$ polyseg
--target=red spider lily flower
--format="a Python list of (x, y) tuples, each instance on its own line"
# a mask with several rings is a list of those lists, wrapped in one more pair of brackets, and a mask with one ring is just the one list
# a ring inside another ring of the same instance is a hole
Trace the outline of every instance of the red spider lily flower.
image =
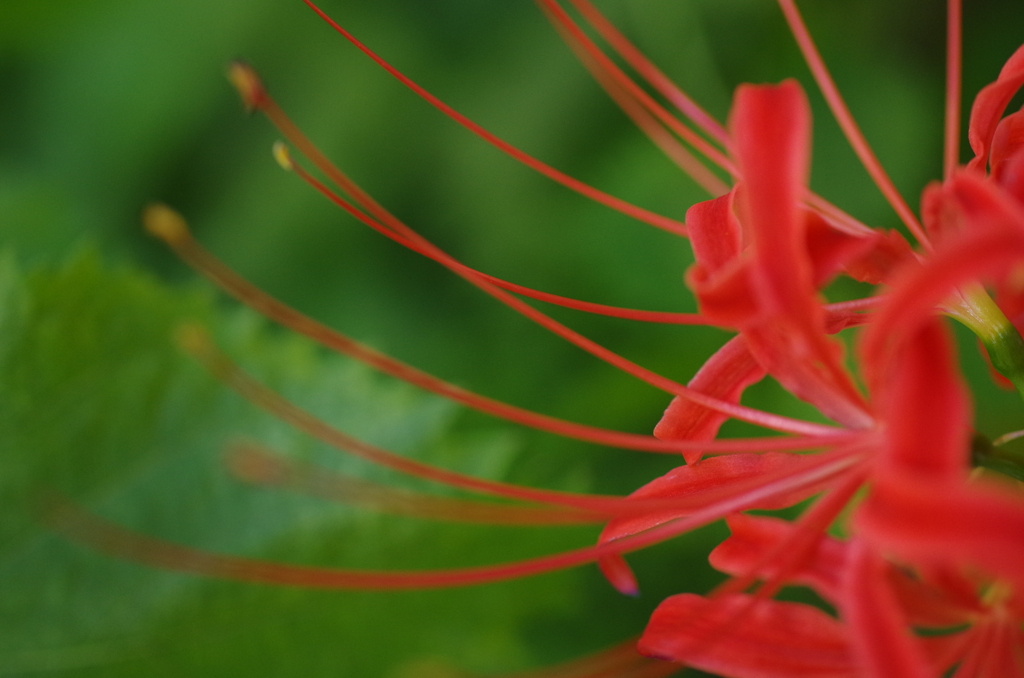
[[(1024, 209), (996, 186), (968, 171), (951, 177), (948, 189), (967, 228), (939, 246), (924, 265), (911, 267), (895, 281), (887, 299), (865, 329), (861, 349), (880, 420), (864, 464), (869, 492), (853, 516), (858, 538), (852, 546), (823, 536), (813, 514), (827, 502), (828, 494), (795, 523), (742, 515), (728, 519), (734, 535), (710, 556), (716, 568), (738, 577), (726, 592), (762, 578), (768, 585), (741, 604), (734, 594), (703, 599), (687, 596), (669, 598), (655, 614), (639, 645), (645, 653), (743, 678), (792, 676), (795, 661), (812, 675), (848, 675), (853, 669), (866, 676), (938, 676), (959, 665), (958, 676), (1012, 676), (1024, 669), (1024, 640), (1019, 593), (1024, 585), (1024, 497), (1018, 488), (969, 478), (970, 407), (950, 340), (934, 316), (936, 306), (970, 280), (1001, 274), (1024, 256)], [(797, 613), (766, 597), (787, 581), (809, 586), (841, 610), (846, 646), (807, 632), (779, 644), (780, 654), (759, 650), (753, 640), (748, 656), (740, 658), (725, 648), (737, 638), (768, 639), (780, 628), (793, 628), (793, 614), (817, 615), (817, 610)], [(940, 634), (914, 637), (910, 626)], [(716, 614), (721, 622), (717, 629), (706, 624)], [(897, 559), (899, 567), (887, 563), (880, 554)], [(835, 663), (844, 649), (849, 663)], [(648, 486), (667, 485), (664, 478)]]
[[(568, 0), (579, 16), (679, 114), (671, 113), (617, 66), (556, 0), (537, 0), (563, 35), (622, 108), (661, 149), (713, 197), (689, 209), (685, 224), (626, 203), (536, 160), (467, 119), (406, 77), (306, 0), (337, 31), (421, 97), (476, 135), (540, 173), (612, 209), (691, 241), (697, 263), (686, 276), (702, 309), (697, 315), (610, 307), (535, 290), (483, 273), (455, 259), (395, 217), (327, 159), (278, 106), (250, 67), (235, 63), (229, 73), (247, 108), (267, 115), (302, 161), (282, 143), (274, 149), (278, 162), (365, 226), (438, 263), (550, 332), (673, 397), (653, 436), (636, 435), (557, 419), (467, 391), (375, 351), (277, 301), (241, 278), (194, 241), (181, 217), (162, 205), (146, 210), (145, 225), (205, 277), (267, 317), (379, 370), (482, 412), (551, 433), (624, 449), (682, 455), (687, 463), (626, 497), (570, 493), (489, 481), (402, 458), (332, 428), (246, 375), (195, 328), (183, 330), (180, 340), (208, 369), (246, 398), (314, 438), (380, 465), (480, 496), (458, 500), (396, 490), (279, 459), (258, 445), (240, 445), (231, 460), (241, 478), (388, 511), (446, 520), (525, 525), (605, 524), (597, 545), (522, 561), (464, 569), (386, 572), (287, 565), (190, 549), (112, 525), (67, 503), (59, 503), (53, 520), (67, 532), (111, 553), (162, 567), (239, 580), (331, 588), (392, 589), (474, 585), (597, 561), (615, 587), (634, 594), (638, 586), (622, 556), (730, 515), (736, 535), (712, 560), (735, 578), (709, 598), (687, 595), (669, 598), (655, 615), (640, 645), (645, 653), (740, 678), (929, 675), (924, 653), (906, 627), (917, 610), (901, 602), (887, 556), (927, 573), (979, 567), (996, 581), (1020, 585), (1024, 554), (1017, 541), (1024, 517), (1019, 501), (1004, 490), (969, 484), (969, 406), (946, 331), (935, 316), (943, 312), (962, 319), (983, 338), (996, 364), (1011, 376), (1024, 375), (1024, 342), (979, 283), (1006, 280), (1024, 257), (1024, 222), (1018, 192), (1021, 121), (1012, 115), (997, 122), (1024, 75), (1019, 51), (996, 83), (979, 96), (970, 126), (977, 159), (964, 172), (956, 169), (956, 115), (947, 116), (946, 182), (928, 193), (923, 227), (889, 180), (860, 133), (814, 47), (792, 0), (778, 2), (835, 116), (868, 171), (922, 251), (915, 253), (899, 233), (870, 229), (808, 190), (811, 113), (798, 84), (739, 87), (727, 127), (718, 124), (675, 87), (585, 0)], [(653, 372), (590, 340), (523, 301), (522, 297), (584, 311), (638, 321), (719, 326), (737, 332), (685, 386)], [(769, 375), (834, 423), (822, 425), (741, 405), (744, 389)], [(676, 669), (615, 652), (571, 676), (664, 675)], [(807, 607), (770, 599), (788, 581), (807, 581), (839, 606), (843, 621)], [(838, 274), (888, 286), (885, 296), (829, 305), (820, 290)], [(869, 496), (856, 512), (857, 542), (845, 547), (823, 535), (865, 486)], [(740, 517), (743, 511), (789, 508), (815, 498), (791, 529)], [(856, 356), (859, 374), (851, 374), (836, 332), (867, 323)], [(761, 426), (774, 435), (744, 439), (718, 439), (719, 428), (729, 418)], [(958, 104), (958, 50), (951, 50), (948, 111)], [(950, 43), (959, 42), (959, 2), (950, 0)], [(761, 544), (737, 557), (737, 544), (745, 538)], [(753, 595), (743, 592), (758, 579), (766, 584)], [(977, 530), (977, 520), (992, 521), (991, 529)], [(992, 637), (1009, 643), (1003, 626)]]

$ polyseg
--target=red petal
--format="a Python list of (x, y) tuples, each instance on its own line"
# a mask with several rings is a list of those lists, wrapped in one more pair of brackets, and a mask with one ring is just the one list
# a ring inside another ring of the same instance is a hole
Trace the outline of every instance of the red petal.
[(937, 318), (926, 322), (908, 338), (885, 371), (888, 377), (884, 393), (879, 394), (880, 412), (884, 413), (886, 441), (879, 462), (884, 467), (879, 473), (910, 473), (938, 482), (964, 479), (969, 467), (969, 442), (971, 434), (971, 412), (966, 388), (960, 376), (957, 358), (948, 328)]
[(982, 89), (976, 98), (972, 107), (968, 133), (970, 144), (976, 155), (968, 164), (969, 169), (984, 171), (988, 162), (993, 138), (998, 124), (1006, 107), (1016, 92), (1024, 83), (1024, 46), (1020, 46), (1004, 65), (996, 81)]
[(759, 311), (751, 286), (749, 260), (738, 258), (731, 264), (712, 274), (697, 263), (686, 272), (686, 281), (698, 302), (700, 313), (711, 324), (727, 327), (738, 327), (756, 317)]
[[(764, 563), (764, 559), (779, 543), (788, 538), (796, 527), (793, 523), (776, 518), (736, 514), (727, 519), (732, 535), (713, 550), (708, 561), (719, 571), (736, 576), (744, 576), (756, 567), (761, 566), (763, 571), (757, 573), (763, 578), (770, 578), (776, 569), (774, 562)], [(839, 577), (844, 568), (847, 555), (847, 544), (825, 535), (819, 540), (810, 557), (805, 560), (802, 567), (793, 571), (789, 577), (792, 581), (811, 587), (827, 600), (832, 601), (837, 599), (840, 582)]]
[(733, 213), (732, 208), (735, 190), (728, 194), (714, 199), (694, 204), (686, 213), (687, 230), (696, 261), (703, 268), (714, 273), (728, 264), (740, 253), (742, 246), (742, 236), (740, 226)]
[(946, 564), (957, 566), (969, 565), (1024, 587), (1024, 501), (1019, 494), (1009, 492), (996, 485), (972, 486), (956, 483), (937, 486), (931, 482), (914, 480), (904, 477), (883, 477), (876, 480), (873, 490), (856, 514), (856, 525), (865, 538), (911, 562)]
[(802, 206), (809, 163), (810, 110), (800, 86), (793, 80), (777, 86), (741, 86), (737, 91), (730, 121), (737, 161), (742, 179), (742, 189), (737, 194), (737, 206), (752, 243), (751, 282), (764, 321), (743, 327), (753, 354), (764, 367), (790, 391), (818, 407), (828, 416), (853, 428), (871, 425), (862, 399), (846, 373), (838, 346), (825, 335), (825, 314), (818, 298), (806, 233), (807, 224)]
[(876, 678), (934, 678), (923, 652), (912, 637), (896, 600), (886, 583), (887, 565), (863, 543), (853, 543), (844, 584), (844, 594), (841, 608), (842, 616), (850, 631), (851, 645), (866, 675)]
[(973, 627), (962, 632), (938, 636), (919, 637), (919, 644), (931, 665), (939, 670), (953, 666), (961, 662), (977, 640), (977, 635)]
[(963, 231), (964, 227), (963, 217), (945, 186), (938, 182), (931, 182), (922, 193), (922, 220), (933, 244), (937, 245), (945, 242)]
[[(763, 378), (765, 373), (747, 349), (745, 338), (740, 336), (732, 339), (721, 348), (705, 363), (688, 384), (689, 388), (705, 393), (721, 400), (738, 403), (745, 388)], [(671, 402), (654, 431), (655, 436), (663, 440), (711, 440), (716, 436), (721, 425), (728, 416), (700, 405), (687, 398), (676, 397)], [(699, 450), (688, 450), (683, 453), (686, 463), (693, 464), (700, 460), (703, 452)]]
[(747, 321), (759, 312), (749, 281), (749, 261), (740, 257), (742, 242), (740, 226), (733, 212), (734, 191), (724, 196), (693, 205), (687, 212), (687, 226), (696, 262), (687, 273), (687, 282), (699, 302), (701, 313), (711, 322), (735, 326)]
[[(1018, 185), (1016, 181), (1012, 181), (1006, 174), (1008, 168), (1007, 164), (1010, 159), (1019, 156), (1024, 148), (1024, 109), (1002, 119), (996, 129), (992, 143), (990, 164), (992, 169), (992, 177), (1003, 186)], [(1024, 197), (1018, 192), (1010, 191), (1019, 198)]]
[(812, 265), (812, 280), (815, 288), (820, 288), (827, 284), (836, 274), (845, 268), (852, 262), (859, 260), (868, 255), (883, 237), (881, 233), (873, 233), (869, 236), (854, 236), (833, 227), (816, 212), (804, 212), (807, 255)]
[(769, 321), (745, 327), (743, 332), (751, 352), (762, 366), (793, 395), (813, 405), (826, 416), (851, 428), (866, 428), (874, 423), (866, 411), (861, 398), (851, 383), (843, 365), (843, 346), (826, 336), (823, 317), (822, 327), (814, 332), (805, 332), (784, 318), (776, 318)]
[(640, 652), (649, 656), (670, 660), (733, 678), (791, 678), (796, 677), (829, 678), (852, 677), (857, 675), (851, 660), (845, 632), (840, 623), (820, 610), (806, 605), (770, 600), (756, 600), (744, 595), (732, 595), (709, 599), (692, 594), (682, 594), (668, 598), (656, 609), (638, 645)]
[[(777, 509), (791, 506), (821, 491), (835, 482), (836, 473), (845, 474), (849, 468), (844, 464), (834, 471), (821, 472), (837, 459), (834, 455), (807, 456), (769, 452), (762, 454), (737, 454), (707, 459), (698, 464), (679, 467), (642, 487), (631, 495), (631, 499), (671, 499), (676, 506), (670, 510), (659, 510), (610, 521), (599, 537), (599, 545), (636, 534), (676, 520), (701, 514), (700, 523), (704, 524), (738, 511), (753, 509)], [(625, 560), (613, 552), (599, 556), (598, 563), (613, 585), (623, 592), (632, 593), (637, 587)]]
[[(979, 613), (985, 613), (977, 600), (977, 585), (965, 580), (957, 571), (950, 568), (919, 568), (935, 571), (939, 576), (923, 578), (915, 576), (896, 566), (890, 565), (886, 572), (888, 585), (906, 616), (908, 623), (916, 627), (928, 627), (946, 629), (968, 623)], [(970, 586), (964, 591), (963, 584)]]
[(856, 280), (874, 285), (878, 284), (889, 279), (895, 269), (901, 265), (912, 260), (913, 255), (912, 248), (903, 236), (897, 231), (877, 231), (877, 238), (870, 249), (861, 256), (846, 264), (846, 273)]
[(1024, 148), (1022, 148), (999, 165), (998, 183), (1007, 193), (1013, 196), (1019, 201), (1024, 203)]
[(794, 81), (788, 81), (778, 86), (760, 86), (742, 85), (737, 90), (730, 118), (734, 148), (744, 188), (740, 196), (741, 220), (751, 239), (755, 254), (754, 269), (759, 280), (755, 290), (764, 309), (771, 313), (786, 315), (806, 315), (815, 308), (811, 266), (805, 251), (804, 222), (800, 207), (809, 165), (810, 110), (800, 86)]

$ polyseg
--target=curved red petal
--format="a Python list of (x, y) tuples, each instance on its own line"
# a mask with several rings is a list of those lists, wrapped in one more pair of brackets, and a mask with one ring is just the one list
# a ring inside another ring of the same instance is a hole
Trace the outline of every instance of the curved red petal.
[[(776, 568), (776, 562), (763, 562), (776, 546), (791, 535), (796, 527), (793, 523), (778, 518), (737, 514), (726, 518), (732, 535), (713, 550), (709, 556), (709, 561), (716, 570), (735, 576), (745, 576), (755, 567), (762, 567), (759, 576), (771, 578)], [(837, 600), (840, 584), (839, 577), (845, 566), (848, 551), (846, 543), (824, 535), (800, 568), (794, 570), (788, 578), (797, 583), (811, 587), (826, 600), (833, 601)]]
[(913, 562), (971, 566), (1024, 587), (1024, 498), (995, 485), (974, 486), (958, 483), (948, 483), (938, 487), (934, 483), (903, 477), (883, 477), (876, 480), (872, 491), (854, 518), (860, 533), (880, 548)]
[(808, 248), (807, 224), (802, 206), (809, 166), (810, 109), (803, 91), (795, 81), (787, 81), (777, 86), (739, 86), (729, 121), (742, 182), (736, 197), (739, 220), (751, 242), (750, 280), (760, 313), (756, 321), (743, 327), (753, 353), (764, 368), (794, 394), (820, 408), (825, 415), (856, 429), (871, 425), (863, 400), (843, 367), (841, 350), (825, 333), (825, 314), (817, 294), (814, 269)]
[[(719, 399), (738, 403), (745, 388), (765, 377), (765, 372), (750, 353), (742, 335), (730, 340), (705, 363), (688, 384), (689, 388), (705, 393)], [(654, 435), (661, 440), (711, 440), (716, 436), (720, 427), (728, 417), (721, 413), (702, 406), (688, 399), (676, 397), (671, 402), (654, 430)], [(687, 450), (682, 454), (689, 465), (700, 460), (703, 454), (702, 450)]]
[(636, 597), (639, 593), (639, 587), (636, 577), (623, 556), (619, 554), (611, 554), (598, 558), (597, 563), (602, 573), (612, 586), (622, 594)]
[(984, 171), (989, 161), (992, 142), (999, 120), (1013, 96), (1024, 83), (1024, 45), (1021, 45), (1004, 65), (996, 81), (983, 88), (974, 101), (971, 112), (968, 133), (970, 144), (975, 153), (975, 157), (967, 164), (970, 169)]
[(813, 287), (820, 289), (832, 280), (834, 276), (852, 264), (868, 256), (883, 238), (883, 234), (879, 231), (868, 236), (854, 235), (838, 230), (816, 212), (805, 211), (804, 216), (805, 222), (805, 244), (807, 255), (811, 263)]
[(803, 604), (753, 599), (749, 596), (737, 594), (708, 599), (692, 594), (681, 594), (666, 599), (655, 611), (638, 645), (640, 652), (646, 655), (681, 663), (732, 678), (830, 678), (857, 676), (850, 654), (845, 630), (840, 623), (820, 610)]
[(845, 264), (845, 271), (848, 275), (856, 280), (874, 285), (881, 283), (889, 279), (896, 269), (912, 259), (913, 251), (909, 243), (897, 230), (877, 231), (871, 247), (862, 254)]
[[(1000, 184), (1006, 185), (1005, 178), (1006, 162), (1019, 154), (1024, 147), (1024, 110), (1020, 110), (1002, 119), (997, 126), (993, 137), (990, 161), (993, 178)], [(1016, 193), (1017, 197), (1022, 197)]]
[(742, 85), (737, 89), (729, 123), (734, 143), (734, 150), (744, 186), (738, 197), (741, 219), (754, 250), (754, 269), (759, 280), (755, 290), (763, 309), (772, 314), (788, 315), (813, 313), (815, 308), (811, 266), (805, 251), (804, 222), (800, 208), (809, 169), (810, 111), (803, 91), (795, 81), (789, 80), (778, 86)]
[(866, 675), (872, 678), (934, 678), (921, 647), (916, 645), (894, 595), (888, 590), (886, 572), (888, 565), (863, 543), (854, 543), (851, 547), (849, 565), (846, 570), (841, 608), (842, 617), (850, 630), (851, 646)]
[(742, 235), (740, 225), (733, 212), (735, 190), (723, 196), (694, 204), (686, 212), (686, 224), (691, 245), (697, 263), (708, 271), (717, 271), (734, 259), (742, 250)]
[(923, 323), (894, 355), (891, 364), (883, 368), (888, 376), (883, 392), (878, 394), (879, 408), (885, 418), (885, 441), (878, 462), (882, 467), (878, 473), (896, 472), (912, 474), (938, 482), (964, 479), (969, 468), (969, 443), (972, 432), (970, 402), (960, 372), (950, 332), (942, 320), (935, 318)]

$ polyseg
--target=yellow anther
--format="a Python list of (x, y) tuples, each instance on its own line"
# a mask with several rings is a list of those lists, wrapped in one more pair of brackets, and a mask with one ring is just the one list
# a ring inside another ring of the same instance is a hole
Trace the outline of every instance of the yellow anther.
[(142, 221), (145, 228), (150, 234), (172, 245), (188, 238), (189, 232), (187, 224), (183, 217), (177, 212), (163, 203), (151, 203), (144, 208), (142, 215)]
[(211, 353), (212, 349), (212, 343), (207, 330), (200, 324), (193, 322), (187, 322), (178, 326), (175, 330), (174, 335), (174, 339), (178, 346), (184, 351), (197, 357), (204, 357)]
[(274, 143), (272, 150), (274, 157), (278, 164), (286, 171), (292, 171), (294, 167), (288, 147), (282, 141), (278, 141)]
[(227, 75), (229, 80), (234, 86), (238, 92), (247, 111), (251, 112), (260, 109), (266, 100), (266, 93), (258, 76), (250, 66), (240, 61), (236, 61), (229, 64)]

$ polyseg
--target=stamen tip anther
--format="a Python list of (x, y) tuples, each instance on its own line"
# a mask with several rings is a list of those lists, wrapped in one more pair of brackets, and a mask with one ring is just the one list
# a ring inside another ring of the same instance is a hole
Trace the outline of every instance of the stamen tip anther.
[(172, 245), (186, 239), (189, 234), (187, 222), (179, 213), (163, 203), (151, 203), (144, 208), (142, 215), (142, 220), (144, 227), (148, 233)]
[(251, 112), (261, 109), (267, 100), (267, 96), (261, 80), (254, 70), (247, 64), (241, 61), (234, 61), (228, 66), (227, 76), (238, 92), (247, 111)]
[(201, 324), (194, 322), (185, 322), (176, 328), (174, 334), (175, 343), (184, 351), (193, 355), (200, 356), (205, 356), (211, 352), (211, 340), (208, 332)]
[(281, 140), (274, 143), (272, 149), (273, 155), (278, 164), (286, 171), (291, 171), (295, 168), (288, 148)]

